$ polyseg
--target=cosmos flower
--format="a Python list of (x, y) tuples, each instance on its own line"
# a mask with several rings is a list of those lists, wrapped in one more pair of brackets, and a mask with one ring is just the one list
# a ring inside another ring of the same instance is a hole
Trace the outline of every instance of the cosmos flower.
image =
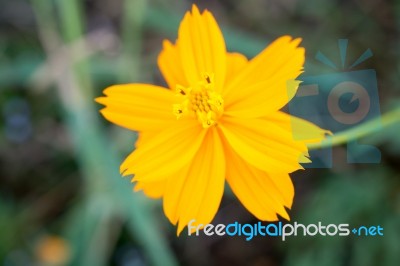
[(222, 33), (212, 14), (207, 10), (201, 13), (195, 5), (191, 11), (186, 13), (179, 27), (178, 38), (175, 44), (165, 40), (158, 61), (158, 65), (167, 83), (169, 88), (146, 84), (131, 84), (111, 86), (103, 91), (106, 96), (95, 99), (106, 107), (100, 111), (106, 119), (120, 126), (139, 132), (136, 148), (123, 162), (120, 169), (124, 176), (133, 175), (132, 181), (136, 182), (135, 190), (142, 190), (150, 198), (163, 198), (163, 209), (170, 222), (178, 227), (178, 235), (193, 218), (198, 225), (210, 223), (218, 211), (226, 182), (242, 204), (258, 219), (264, 221), (277, 221), (279, 216), (289, 220), (286, 208), (291, 208), (295, 190), (288, 174), (302, 168), (301, 163), (309, 162), (306, 143), (321, 141), (327, 132), (311, 123), (280, 111), (295, 94), (299, 84), (295, 79), (302, 73), (305, 49), (297, 46), (302, 40), (284, 36), (276, 40), (250, 61), (242, 54), (227, 52)]

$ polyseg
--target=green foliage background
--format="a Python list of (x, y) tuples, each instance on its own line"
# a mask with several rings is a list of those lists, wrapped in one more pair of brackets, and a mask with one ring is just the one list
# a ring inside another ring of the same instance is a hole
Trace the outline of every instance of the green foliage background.
[[(175, 228), (165, 219), (160, 201), (150, 201), (140, 193), (132, 193), (132, 184), (119, 176), (119, 163), (132, 149), (136, 137), (135, 133), (115, 127), (102, 119), (93, 100), (106, 86), (117, 83), (140, 82), (165, 84), (155, 64), (163, 39), (175, 40), (179, 21), (192, 2), (173, 0), (30, 0), (0, 0), (0, 165), (0, 263), (4, 265), (281, 265), (363, 265), (399, 265), (400, 261), (400, 112), (400, 1), (361, 0), (345, 1), (292, 0), (274, 1), (253, 0), (245, 1), (233, 0), (193, 1), (203, 8), (210, 9), (221, 24), (229, 50), (242, 52), (249, 57), (254, 56), (276, 37), (286, 34), (302, 38), (307, 51), (306, 73), (330, 72), (313, 59), (319, 49), (339, 63), (337, 39), (349, 38), (349, 61), (353, 60), (369, 47), (375, 55), (361, 66), (377, 70), (383, 128), (378, 131), (376, 121), (339, 134), (334, 140), (334, 167), (330, 169), (313, 169), (292, 175), (296, 188), (295, 203), (290, 213), (293, 221), (304, 223), (348, 223), (352, 225), (380, 225), (384, 227), (384, 237), (293, 237), (284, 242), (274, 238), (257, 238), (249, 242), (242, 238), (175, 237)], [(345, 142), (349, 139), (357, 139), (378, 146), (382, 153), (382, 162), (378, 164), (347, 164), (345, 160)], [(41, 260), (37, 251), (40, 240), (48, 236), (58, 236), (65, 240), (70, 251), (68, 260), (53, 264)], [(227, 192), (215, 222), (236, 222), (249, 223), (257, 221)]]

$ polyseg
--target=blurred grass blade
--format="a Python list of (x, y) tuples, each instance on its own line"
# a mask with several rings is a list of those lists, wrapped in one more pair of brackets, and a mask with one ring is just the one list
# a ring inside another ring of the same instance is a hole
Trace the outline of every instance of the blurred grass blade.
[[(81, 169), (87, 183), (87, 192), (88, 202), (92, 202), (93, 198), (109, 199), (109, 204), (117, 214), (122, 209), (136, 240), (143, 249), (149, 260), (154, 265), (177, 265), (167, 245), (150, 210), (145, 205), (139, 194), (132, 194), (131, 185), (128, 180), (121, 179), (118, 170), (120, 161), (104, 135), (98, 119), (99, 115), (95, 109), (93, 100), (87, 94), (79, 90), (87, 84), (79, 78), (83, 77), (89, 79), (88, 73), (78, 66), (72, 67), (70, 60), (65, 60), (65, 76), (55, 76), (56, 83), (63, 106), (65, 110), (64, 118), (75, 146)], [(61, 45), (55, 28), (56, 23), (50, 1), (32, 0), (33, 5), (37, 20), (40, 37), (44, 48), (48, 56)], [(81, 253), (82, 257), (77, 265), (106, 265), (107, 253), (103, 250), (97, 250), (93, 242), (97, 235), (98, 230), (93, 230), (90, 225), (95, 219), (85, 216), (90, 221), (83, 221), (79, 215), (75, 217), (78, 221), (72, 221), (73, 224), (81, 224), (90, 245), (82, 247), (86, 250)], [(98, 217), (109, 217), (108, 210), (102, 208), (95, 208)], [(72, 1), (76, 4), (67, 5), (64, 1), (58, 1), (59, 5), (63, 4), (67, 8), (78, 8), (77, 1)], [(71, 14), (80, 13), (75, 10), (68, 10)], [(60, 63), (51, 60), (51, 64)], [(79, 246), (79, 242), (74, 244)], [(89, 226), (84, 224), (88, 222)]]
[(122, 22), (122, 48), (119, 77), (119, 82), (124, 83), (131, 82), (136, 80), (140, 74), (140, 58), (142, 46), (142, 30), (147, 2), (146, 0), (139, 0), (133, 1), (129, 0), (125, 0), (123, 5)]
[(113, 219), (115, 208), (112, 200), (104, 199), (104, 195), (100, 197), (90, 197), (85, 201), (76, 206), (70, 213), (70, 217), (66, 218), (65, 237), (73, 244), (71, 247), (73, 255), (68, 265), (108, 265), (109, 258), (118, 236), (121, 230), (121, 225)]
[[(82, 6), (82, 1), (78, 0), (56, 0), (55, 2), (58, 9), (60, 15), (61, 33), (64, 39), (65, 43), (70, 43), (78, 39), (81, 39), (84, 34), (84, 22), (83, 24), (84, 12)], [(78, 81), (81, 86), (81, 89), (87, 98), (92, 98), (94, 97), (92, 80), (91, 80), (88, 61), (84, 60), (80, 60), (82, 61), (75, 63), (73, 69), (74, 73), (77, 77)], [(85, 54), (87, 48), (83, 42), (78, 46), (73, 46), (73, 51), (72, 56), (78, 58), (84, 57), (80, 54)], [(73, 60), (75, 62), (79, 60)]]

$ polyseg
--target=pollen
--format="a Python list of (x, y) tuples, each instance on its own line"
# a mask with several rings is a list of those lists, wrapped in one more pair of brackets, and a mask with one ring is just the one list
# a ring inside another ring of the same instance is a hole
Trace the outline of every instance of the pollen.
[(215, 91), (214, 84), (214, 75), (206, 73), (202, 75), (202, 79), (195, 84), (195, 86), (187, 87), (179, 85), (176, 86), (176, 96), (180, 98), (180, 103), (173, 105), (173, 114), (179, 119), (184, 116), (195, 117), (204, 128), (208, 128), (217, 124), (219, 118), (223, 112), (223, 105), (224, 105), (222, 97)]

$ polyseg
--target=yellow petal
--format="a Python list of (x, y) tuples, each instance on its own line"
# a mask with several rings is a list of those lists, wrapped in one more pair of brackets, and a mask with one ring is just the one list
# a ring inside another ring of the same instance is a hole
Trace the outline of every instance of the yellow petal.
[(232, 81), (228, 83), (226, 88), (223, 92), (223, 96), (227, 112), (234, 112), (235, 115), (246, 114), (246, 117), (259, 117), (273, 110), (278, 110), (284, 106), (294, 95), (297, 90), (298, 82), (294, 81), (302, 71), (304, 62), (304, 48), (297, 47), (301, 39), (296, 39), (292, 41), (290, 37), (284, 36), (275, 41), (257, 56), (249, 62), (246, 66)]
[(171, 126), (161, 131), (149, 141), (141, 143), (136, 150), (129, 155), (121, 165), (120, 169), (124, 176), (128, 175), (135, 174), (134, 181), (152, 182), (162, 180), (171, 176), (191, 161), (198, 150), (203, 141), (206, 131), (198, 125), (197, 121), (193, 120), (185, 120), (177, 122)]
[(263, 119), (243, 119), (228, 117), (224, 117), (219, 127), (227, 141), (235, 152), (250, 164), (262, 170), (272, 173), (289, 173), (302, 168), (298, 162), (300, 155), (307, 150), (304, 143), (294, 141), (291, 133), (268, 121)]
[(298, 162), (303, 164), (304, 163), (310, 163), (312, 162), (309, 157), (308, 151), (303, 153), (299, 156)]
[(151, 182), (137, 182), (134, 188), (135, 193), (136, 192), (142, 190), (143, 190), (144, 194), (148, 197), (155, 199), (161, 198), (164, 193), (167, 179), (164, 180)]
[(274, 123), (280, 127), (284, 129), (293, 133), (293, 138), (298, 141), (301, 141), (305, 143), (321, 142), (325, 138), (327, 134), (332, 134), (330, 131), (323, 129), (312, 123), (306, 120), (287, 114), (280, 111), (269, 115), (265, 117), (265, 119)]
[(274, 221), (278, 219), (276, 215), (277, 214), (288, 220), (290, 219), (284, 207), (291, 207), (294, 195), (294, 188), (288, 173), (279, 173), (269, 174), (250, 165), (245, 161), (230, 148), (229, 144), (225, 144), (225, 149), (227, 156), (227, 181), (235, 195), (236, 195), (242, 204), (255, 216), (260, 220), (269, 221)]
[(143, 143), (151, 142), (153, 138), (159, 134), (159, 132), (155, 131), (147, 131), (143, 132), (140, 132), (136, 141), (135, 146), (137, 148), (143, 145)]
[(112, 86), (104, 90), (105, 97), (96, 98), (97, 102), (105, 105), (105, 108), (100, 111), (106, 119), (118, 125), (135, 131), (152, 130), (156, 131), (162, 129), (170, 123), (176, 120), (174, 114), (173, 116), (172, 108), (175, 98), (173, 93), (169, 90), (157, 86), (144, 84), (128, 84), (124, 85), (118, 85)]
[(239, 53), (227, 53), (227, 64), (226, 83), (228, 82), (238, 75), (246, 66), (248, 62), (247, 58), (243, 55)]
[(218, 210), (224, 189), (225, 175), (225, 160), (222, 145), (218, 134), (215, 128), (209, 128), (203, 144), (194, 158), (193, 157), (192, 163), (174, 177), (169, 179), (166, 187), (163, 204), (165, 214), (173, 224), (178, 223), (178, 235), (182, 231), (185, 226), (194, 218), (197, 224), (205, 224), (210, 223)]
[(168, 41), (164, 39), (163, 45), (163, 49), (158, 57), (158, 65), (163, 76), (168, 84), (170, 89), (175, 90), (177, 84), (186, 87), (190, 86), (186, 79), (185, 74), (183, 70), (182, 63), (180, 56), (178, 45), (174, 45)]
[(228, 99), (226, 101), (225, 110), (225, 114), (231, 116), (243, 118), (259, 118), (276, 112), (286, 105), (294, 96), (301, 81), (283, 79), (279, 77), (275, 77), (271, 80), (265, 81), (248, 86), (245, 90), (255, 92), (251, 95), (243, 95), (241, 99), (233, 102)]
[(226, 49), (224, 39), (220, 29), (212, 14), (207, 10), (200, 14), (198, 9), (194, 4), (191, 13), (187, 11), (179, 27), (178, 38), (177, 42), (179, 46), (180, 58), (182, 61), (182, 65), (185, 76), (191, 85), (197, 84), (199, 80), (203, 80), (203, 73), (214, 73), (215, 87), (217, 91), (220, 91), (224, 85), (226, 72)]

